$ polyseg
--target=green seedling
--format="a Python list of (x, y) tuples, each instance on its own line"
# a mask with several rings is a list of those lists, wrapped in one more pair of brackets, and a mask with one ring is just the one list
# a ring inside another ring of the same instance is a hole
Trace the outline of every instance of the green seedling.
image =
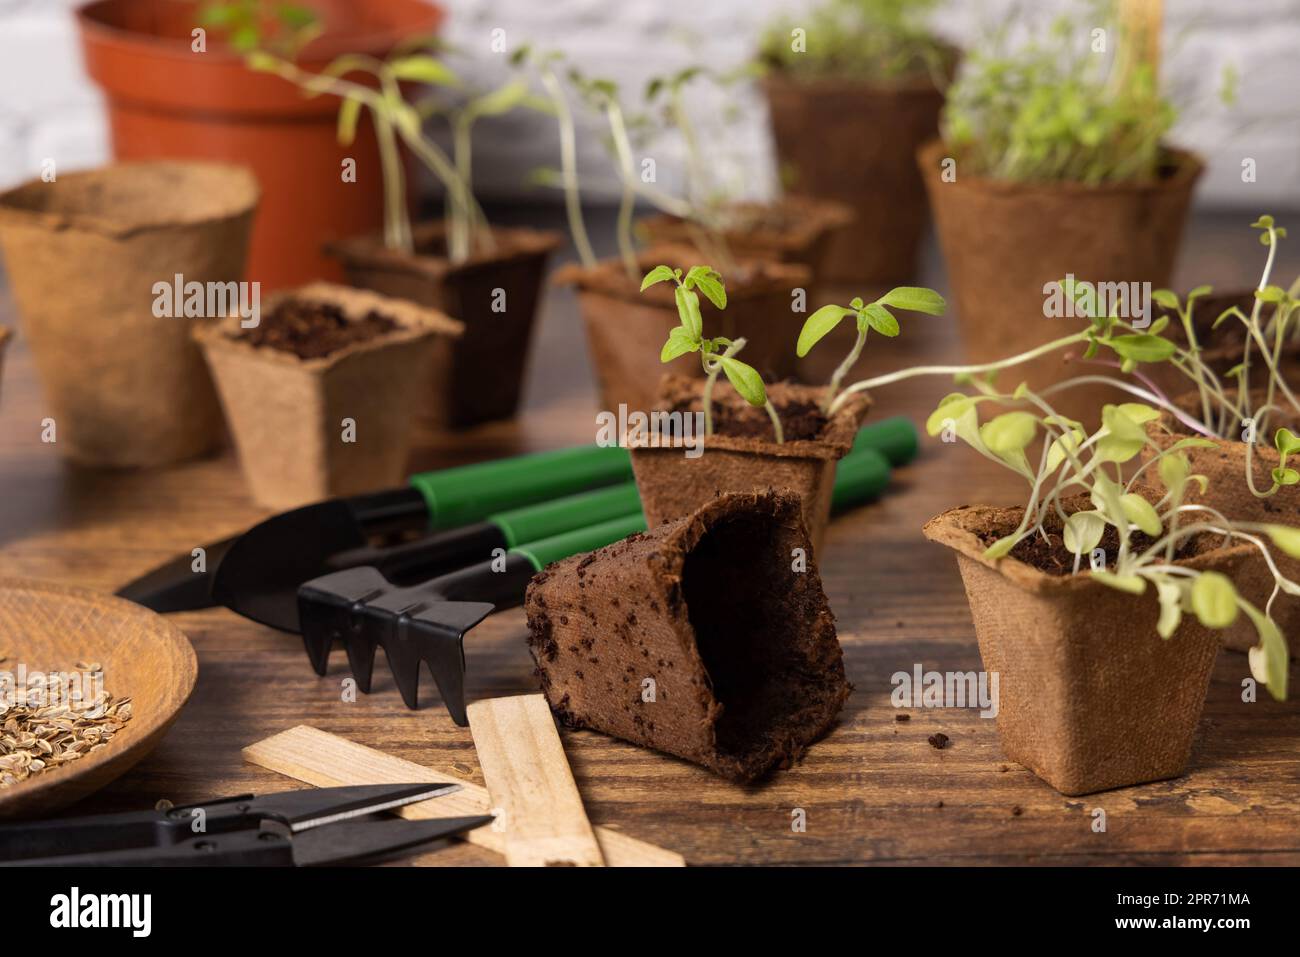
[(221, 32), (232, 49), (245, 54), (260, 49), (291, 59), (308, 43), (324, 30), (314, 9), (296, 4), (255, 0), (225, 0), (203, 4), (199, 11), (198, 20), (200, 26)]
[(680, 324), (672, 330), (661, 351), (660, 361), (666, 363), (690, 353), (699, 353), (706, 378), (702, 399), (706, 435), (713, 435), (712, 394), (719, 372), (724, 373), (733, 387), (751, 405), (765, 409), (772, 423), (776, 442), (780, 445), (784, 440), (783, 429), (778, 415), (767, 394), (762, 378), (755, 369), (735, 357), (745, 346), (745, 339), (730, 340), (724, 337), (704, 338), (699, 293), (703, 293), (716, 308), (725, 310), (727, 301), (723, 277), (710, 266), (693, 266), (683, 275), (682, 270), (660, 265), (647, 272), (641, 283), (641, 292), (661, 282), (675, 282), (675, 298)]
[(970, 54), (958, 79), (949, 90), (943, 117), (944, 137), (964, 171), (1008, 181), (1105, 183), (1157, 178), (1164, 138), (1176, 119), (1176, 109), (1160, 92), (1155, 64), (1120, 54), (1130, 47), (1130, 37), (1117, 25), (1113, 1), (1090, 3), (1085, 12), (1057, 17), (1047, 30), (1038, 30), (1028, 42), (1012, 43), (1012, 23), (1005, 24)]
[(926, 21), (940, 5), (938, 0), (827, 0), (800, 17), (784, 16), (765, 29), (760, 45), (759, 62), (766, 68), (799, 75), (857, 77), (871, 81), (893, 81), (919, 74), (930, 74), (941, 86), (952, 57), (951, 51), (927, 28)]
[(846, 358), (832, 374), (823, 403), (824, 412), (830, 410), (839, 391), (844, 377), (861, 356), (869, 330), (874, 330), (887, 337), (897, 337), (901, 327), (889, 307), (933, 315), (942, 315), (947, 307), (944, 298), (933, 290), (922, 287), (897, 287), (869, 304), (859, 298), (854, 298), (848, 306), (826, 305), (814, 311), (805, 321), (800, 333), (796, 350), (799, 357), (805, 357), (816, 343), (826, 336), (845, 318), (851, 316), (855, 318), (857, 334), (854, 344)]
[[(1300, 595), (1300, 586), (1280, 574), (1264, 539), (1289, 556), (1300, 557), (1300, 529), (1280, 525), (1234, 522), (1208, 506), (1185, 504), (1186, 490), (1194, 483), (1204, 492), (1209, 480), (1192, 472), (1186, 449), (1212, 445), (1208, 440), (1190, 436), (1163, 449), (1147, 434), (1146, 425), (1161, 416), (1160, 410), (1139, 402), (1103, 406), (1100, 428), (1088, 435), (1080, 423), (1058, 414), (1044, 398), (1022, 385), (1009, 395), (984, 385), (975, 396), (956, 392), (945, 397), (926, 422), (928, 434), (953, 433), (983, 456), (1018, 474), (1031, 488), (1019, 528), (989, 545), (984, 555), (994, 560), (1011, 554), (1018, 544), (1033, 537), (1053, 541), (1046, 528), (1050, 519), (1061, 522), (1063, 547), (1073, 558), (1073, 572), (1078, 575), (1086, 555), (1091, 559), (1108, 529), (1114, 529), (1119, 543), (1116, 555), (1090, 563), (1089, 575), (1110, 587), (1139, 596), (1153, 586), (1161, 606), (1157, 629), (1161, 638), (1171, 638), (1185, 614), (1193, 614), (1209, 629), (1227, 628), (1243, 613), (1252, 623), (1260, 640), (1249, 656), (1252, 673), (1278, 700), (1287, 697), (1287, 645), (1270, 612), (1279, 594)], [(1227, 543), (1249, 543), (1261, 551), (1274, 578), (1274, 590), (1264, 610), (1243, 598), (1230, 578), (1215, 571), (1196, 571), (1174, 561), (1180, 546), (1200, 536), (1215, 536)], [(1067, 514), (1061, 500), (1066, 493), (1087, 493), (1093, 508)], [(983, 403), (1018, 407), (981, 423), (979, 415)], [(1145, 451), (1149, 457), (1126, 478), (1125, 467)], [(1142, 493), (1153, 474), (1164, 491)], [(1042, 446), (1032, 466), (1029, 450), (1041, 433)]]

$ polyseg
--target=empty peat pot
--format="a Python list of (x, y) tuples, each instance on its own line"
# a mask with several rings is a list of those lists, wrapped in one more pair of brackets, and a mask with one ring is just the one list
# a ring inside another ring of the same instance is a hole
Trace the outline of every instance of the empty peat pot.
[(89, 466), (134, 467), (170, 464), (211, 451), (221, 440), (221, 415), (211, 381), (191, 337), (195, 319), (157, 314), (155, 284), (171, 284), (178, 275), (186, 282), (233, 284), (242, 279), (258, 188), (251, 174), (240, 167), (203, 163), (153, 162), (117, 164), (86, 172), (59, 174), (54, 183), (36, 179), (0, 195), (0, 238), (8, 279), (57, 429), (57, 444), (73, 461)]
[[(1238, 522), (1300, 526), (1300, 488), (1285, 485), (1274, 495), (1262, 499), (1251, 492), (1246, 479), (1246, 442), (1214, 438), (1212, 447), (1187, 447), (1181, 451), (1187, 456), (1193, 474), (1203, 475), (1209, 480), (1203, 492), (1197, 483), (1188, 483), (1185, 495), (1186, 504), (1205, 505)], [(1244, 598), (1260, 608), (1267, 606), (1276, 582), (1262, 553), (1254, 549), (1246, 558), (1235, 585)], [(1252, 452), (1252, 471), (1256, 488), (1266, 490), (1272, 486), (1271, 471), (1280, 465), (1280, 455), (1271, 440), (1272, 431), (1281, 426), (1300, 428), (1295, 421), (1280, 419), (1274, 413), (1269, 432)], [(1287, 640), (1291, 657), (1300, 657), (1300, 600), (1282, 593), (1273, 605), (1273, 617)], [(1167, 410), (1160, 418), (1146, 424), (1147, 435), (1163, 450), (1192, 435), (1205, 437), (1188, 429)], [(1244, 615), (1220, 633), (1225, 647), (1244, 653), (1259, 642), (1253, 623)], [(1273, 547), (1269, 553), (1282, 575), (1300, 583), (1300, 561)], [(1188, 393), (1173, 400), (1176, 406), (1199, 417), (1201, 413), (1199, 393)], [(1266, 401), (1262, 390), (1253, 394), (1252, 408), (1260, 409)], [(1143, 452), (1144, 460), (1150, 457), (1149, 449)]]
[(521, 228), (492, 228), (493, 248), (477, 248), (464, 262), (454, 263), (447, 257), (446, 224), (440, 221), (418, 225), (413, 231), (414, 254), (388, 249), (377, 234), (330, 243), (326, 250), (340, 261), (350, 284), (435, 309), (461, 322), (465, 333), (455, 342), (450, 369), (443, 369), (450, 387), (438, 389), (418, 404), (419, 417), (434, 429), (464, 428), (483, 422), (512, 418), (518, 409), (548, 255), (563, 241), (559, 233)]
[[(799, 495), (804, 520), (815, 550), (820, 550), (828, 522), (837, 461), (847, 455), (872, 402), (866, 393), (857, 393), (831, 418), (821, 413), (819, 406), (824, 389), (782, 382), (766, 388), (786, 432), (784, 443), (776, 443), (771, 421), (764, 409), (751, 406), (726, 382), (716, 384), (713, 395), (714, 434), (703, 438), (703, 453), (691, 459), (682, 447), (631, 448), (633, 469), (648, 526), (684, 516), (716, 494), (768, 488), (787, 489)], [(674, 376), (664, 376), (656, 409), (689, 413), (701, 410), (703, 380)]]
[(566, 726), (596, 730), (692, 761), (734, 782), (753, 782), (778, 767), (789, 767), (831, 728), (849, 692), (833, 617), (813, 562), (796, 572), (793, 551), (810, 547), (796, 495), (771, 492), (722, 495), (685, 517), (592, 552), (552, 564), (532, 579), (525, 602), (530, 633), (529, 643), (548, 702)]
[[(946, 176), (944, 163), (953, 155), (943, 142), (935, 139), (917, 153), (936, 223), (936, 230), (951, 281), (959, 326), (967, 361), (979, 364), (1019, 353), (1088, 327), (1087, 318), (1050, 315), (1046, 305), (1051, 286), (1070, 276), (1081, 282), (1131, 285), (1148, 281), (1156, 289), (1169, 286), (1195, 184), (1204, 169), (1200, 159), (1187, 152), (1169, 149), (1156, 179), (1093, 185), (1077, 182), (1008, 182), (963, 172), (958, 159), (956, 180)], [(1053, 399), (1058, 412), (1094, 425), (1102, 404), (1115, 401), (1114, 387), (1098, 385), (1074, 388)], [(1060, 351), (1016, 367), (1015, 376), (1037, 389), (1083, 372)]]
[[(912, 158), (917, 147), (937, 134), (943, 95), (928, 75), (889, 84), (876, 84), (850, 77), (807, 77), (772, 69), (763, 80), (779, 167), (791, 193), (844, 203), (855, 212), (858, 226), (842, 226), (830, 237), (825, 257), (816, 265), (818, 279), (887, 286), (906, 284), (916, 276), (919, 247), (929, 217), (924, 186)], [(875, 241), (866, 225), (873, 223), (889, 223), (890, 241)]]
[(428, 391), (431, 372), (440, 368), (445, 382), (452, 345), (462, 325), (435, 311), (373, 293), (325, 283), (316, 283), (273, 296), (263, 307), (260, 325), (245, 330), (238, 315), (200, 326), (196, 332), (217, 385), (252, 498), (266, 507), (287, 508), (331, 497), (381, 489), (400, 484), (405, 476), (415, 408), (420, 396)]
[[(655, 408), (663, 367), (658, 357), (671, 329), (680, 324), (672, 283), (660, 283), (642, 292), (639, 285), (645, 273), (660, 264), (684, 270), (701, 263), (701, 254), (691, 246), (669, 245), (650, 248), (639, 256), (636, 276), (629, 275), (621, 260), (606, 260), (591, 269), (572, 264), (557, 271), (555, 281), (575, 285), (603, 408), (615, 412), (622, 403), (630, 410), (647, 412)], [(702, 296), (700, 304), (705, 335), (747, 340), (742, 359), (769, 380), (795, 375), (796, 359), (794, 348), (804, 316), (792, 310), (792, 294), (796, 288), (808, 289), (812, 273), (806, 265), (757, 259), (739, 261), (733, 271), (724, 275), (728, 307), (719, 311)], [(702, 378), (698, 356), (691, 356), (694, 364), (684, 361), (678, 366)]]
[[(809, 267), (814, 288), (825, 276), (832, 237), (858, 217), (845, 203), (808, 197), (790, 196), (767, 203), (743, 202), (730, 204), (721, 210), (717, 225), (723, 246), (729, 254), (746, 259), (767, 259), (779, 262), (803, 264)], [(709, 237), (700, 225), (670, 214), (659, 214), (639, 220), (637, 227), (651, 245), (670, 244), (695, 246), (707, 260)], [(714, 267), (725, 270), (722, 265), (715, 262)], [(814, 292), (813, 301), (821, 304)]]
[[(1159, 609), (1153, 587), (1140, 596), (1120, 592), (1084, 574), (1052, 574), (1013, 556), (991, 561), (982, 554), (989, 545), (1018, 526), (1023, 509), (965, 506), (942, 513), (923, 528), (926, 537), (955, 550), (973, 619), (984, 669), (999, 676), (998, 730), (1004, 752), (1066, 795), (1077, 795), (1175, 777), (1186, 767), (1221, 637), (1188, 614), (1170, 639), (1161, 639), (1156, 631)], [(1242, 544), (1218, 549), (1212, 547), (1177, 561), (1188, 568), (1216, 570), (1236, 580), (1253, 547)], [(1064, 503), (1067, 512), (1089, 507), (1084, 499)]]

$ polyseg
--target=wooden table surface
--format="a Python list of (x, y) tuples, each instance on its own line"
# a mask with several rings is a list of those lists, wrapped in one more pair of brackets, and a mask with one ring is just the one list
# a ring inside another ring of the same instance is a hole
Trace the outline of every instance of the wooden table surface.
[[(900, 670), (978, 671), (977, 645), (953, 555), (919, 535), (923, 521), (954, 504), (1020, 502), (1020, 482), (966, 450), (925, 439), (919, 461), (897, 472), (888, 495), (835, 521), (820, 563), (854, 690), (837, 729), (798, 766), (751, 790), (725, 783), (697, 767), (593, 732), (562, 733), (591, 820), (677, 851), (691, 864), (776, 863), (1247, 863), (1300, 864), (1300, 702), (1241, 704), (1238, 684), (1248, 671), (1244, 655), (1220, 654), (1188, 772), (1178, 780), (1067, 799), (1002, 754), (994, 724), (973, 710), (913, 710), (909, 722), (896, 722), (889, 676)], [(284, 777), (241, 762), (241, 747), (298, 723), (308, 724), (482, 784), (470, 733), (451, 723), (425, 674), (426, 708), (405, 710), (383, 664), (376, 667), (375, 693), (348, 704), (339, 699), (347, 665), (338, 651), (327, 678), (314, 676), (297, 639), (215, 609), (173, 616), (197, 649), (201, 669), (193, 698), (159, 748), (137, 768), (79, 808), (83, 811), (140, 809), (164, 798), (179, 804), (244, 791), (265, 792), (296, 786)], [(176, 553), (240, 530), (268, 513), (249, 502), (232, 454), (156, 472), (96, 472), (71, 468), (38, 435), (46, 409), (30, 355), (20, 336), (6, 358), (0, 407), (0, 576), (24, 576), (110, 591)], [(413, 467), (430, 468), (593, 439), (596, 399), (575, 303), (568, 291), (550, 290), (535, 341), (524, 415), (421, 448)], [(1190, 228), (1176, 286), (1254, 283), (1260, 248), (1246, 225), (1252, 214), (1200, 217)], [(536, 691), (522, 611), (492, 616), (467, 639), (468, 690), (473, 697)], [(960, 357), (952, 316), (908, 322), (900, 340), (873, 339), (863, 372)], [(924, 418), (951, 383), (918, 379), (877, 394), (877, 412)], [(456, 844), (413, 860), (425, 864), (501, 864), (502, 858), (472, 845)], [(931, 246), (921, 280), (944, 288), (940, 261)], [(1288, 281), (1300, 270), (1293, 239), (1280, 272)], [(806, 833), (790, 828), (795, 808), (806, 811)], [(926, 741), (940, 730), (952, 740), (941, 752)], [(1091, 830), (1096, 808), (1106, 811), (1107, 831)], [(18, 325), (11, 303), (4, 305), (0, 324)], [(517, 210), (516, 218), (554, 216)]]

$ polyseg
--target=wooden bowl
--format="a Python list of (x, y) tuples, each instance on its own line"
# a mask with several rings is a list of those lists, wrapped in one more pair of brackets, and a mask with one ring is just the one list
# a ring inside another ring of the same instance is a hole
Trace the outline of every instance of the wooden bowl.
[[(31, 671), (75, 671), (79, 662), (99, 662), (103, 670), (103, 689), (115, 699), (132, 698), (132, 717), (103, 749), (0, 790), (0, 817), (42, 816), (89, 795), (119, 777), (149, 753), (169, 727), (192, 692), (197, 674), (197, 660), (188, 639), (178, 628), (151, 611), (126, 600), (73, 587), (15, 579), (0, 579), (0, 654), (7, 657), (0, 670), (17, 675), (20, 663)], [(11, 702), (0, 700), (0, 709)], [(0, 729), (5, 721), (0, 711)]]

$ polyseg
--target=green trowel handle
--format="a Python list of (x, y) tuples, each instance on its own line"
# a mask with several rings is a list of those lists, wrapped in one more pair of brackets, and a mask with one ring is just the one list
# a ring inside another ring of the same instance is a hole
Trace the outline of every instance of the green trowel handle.
[(594, 488), (625, 482), (631, 478), (630, 458), (625, 448), (588, 445), (520, 456), (413, 475), (408, 481), (425, 498), (431, 529), (445, 529), (480, 521), (497, 512)]
[(620, 540), (634, 533), (645, 531), (646, 523), (642, 513), (638, 511), (630, 515), (553, 536), (512, 548), (510, 553), (527, 558), (538, 572), (550, 563), (578, 554), (591, 551)]
[(500, 528), (508, 548), (533, 542), (573, 530), (627, 516), (641, 514), (641, 505), (636, 485), (630, 482), (592, 491), (566, 496), (549, 501), (496, 513), (488, 517), (488, 521)]
[(891, 466), (896, 467), (907, 464), (916, 456), (918, 448), (918, 438), (916, 429), (912, 421), (902, 416), (886, 419), (861, 428), (855, 438), (852, 451), (857, 452), (864, 449), (872, 449), (882, 454)]
[(852, 452), (837, 464), (832, 496), (832, 511), (838, 511), (877, 497), (884, 491), (890, 481), (890, 462), (879, 452), (869, 447)]

